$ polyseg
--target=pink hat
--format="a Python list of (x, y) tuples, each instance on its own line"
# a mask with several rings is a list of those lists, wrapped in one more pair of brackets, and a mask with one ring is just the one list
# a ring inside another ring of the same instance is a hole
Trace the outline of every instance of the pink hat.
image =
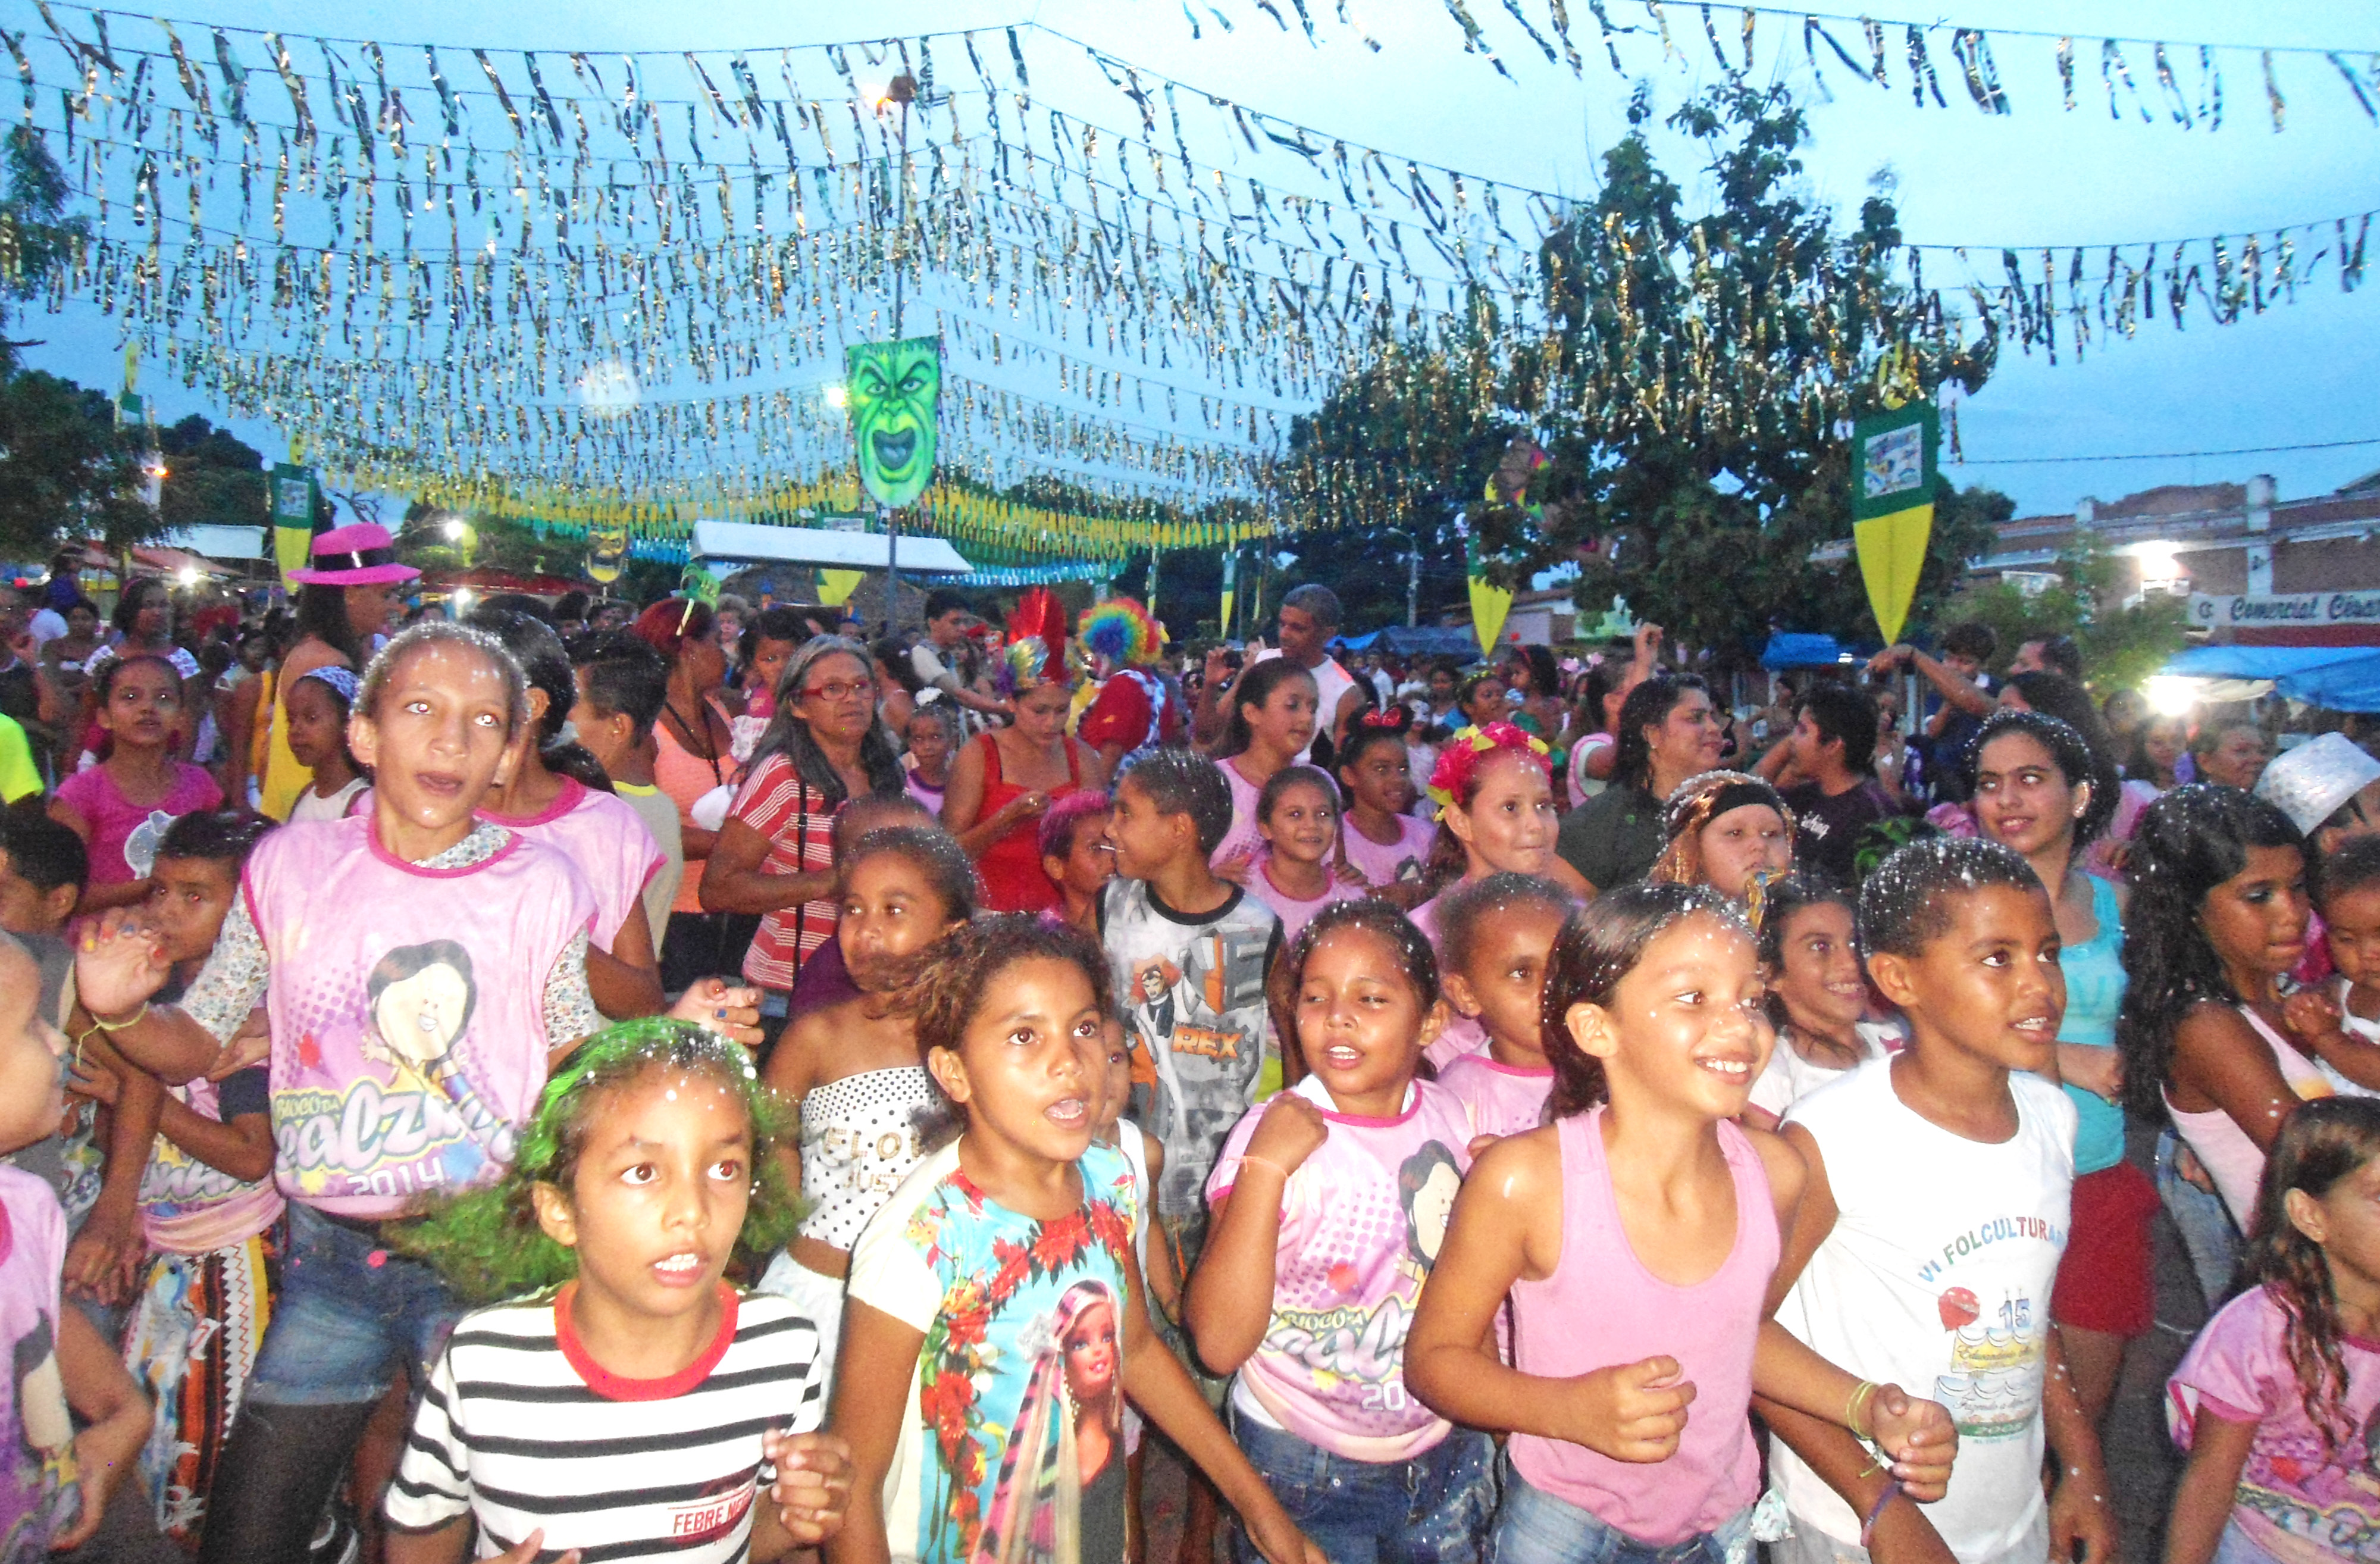
[(289, 580), (303, 585), (355, 586), (404, 582), (419, 578), (419, 569), (396, 562), (392, 535), (375, 523), (360, 522), (323, 532), (314, 538), (311, 549), (312, 568), (288, 571)]

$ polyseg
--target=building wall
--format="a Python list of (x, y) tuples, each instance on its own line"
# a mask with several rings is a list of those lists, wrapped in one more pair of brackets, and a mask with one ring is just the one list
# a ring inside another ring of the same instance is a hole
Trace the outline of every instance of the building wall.
[(2380, 591), (2380, 542), (2357, 539), (2334, 539), (2305, 543), (2284, 543), (2275, 548), (2273, 565), (2274, 593), (2288, 593), (2319, 591)]

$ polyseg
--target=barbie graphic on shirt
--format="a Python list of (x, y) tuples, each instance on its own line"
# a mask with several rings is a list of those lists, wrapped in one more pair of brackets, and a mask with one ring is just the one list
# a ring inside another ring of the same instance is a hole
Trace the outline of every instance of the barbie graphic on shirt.
[(1032, 1364), (974, 1554), (975, 1564), (1088, 1564), (1081, 1545), (1086, 1519), (1098, 1530), (1101, 1517), (1085, 1515), (1085, 1496), (1123, 1455), (1120, 1346), (1117, 1298), (1102, 1281), (1084, 1279), (1067, 1289), (1050, 1314), (1019, 1331), (1015, 1347)]

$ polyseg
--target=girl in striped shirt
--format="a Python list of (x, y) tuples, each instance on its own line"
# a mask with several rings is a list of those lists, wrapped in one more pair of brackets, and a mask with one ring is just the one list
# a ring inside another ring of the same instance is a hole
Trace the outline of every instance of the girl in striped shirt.
[(653, 1019), (621, 1024), (590, 1039), (551, 1081), (502, 1181), (447, 1204), (407, 1240), (468, 1296), (511, 1299), (461, 1319), (431, 1375), (387, 1508), (390, 1564), (460, 1564), (473, 1546), (507, 1561), (589, 1556), (688, 1563), (774, 1558), (839, 1530), (851, 1476), (843, 1441), (819, 1433), (830, 1365), (820, 1359), (818, 1326), (783, 1300), (742, 1291), (723, 1279), (730, 1258), (767, 1256), (791, 1228), (792, 1204), (772, 1153), (779, 1111), (741, 1048), (678, 1022)]

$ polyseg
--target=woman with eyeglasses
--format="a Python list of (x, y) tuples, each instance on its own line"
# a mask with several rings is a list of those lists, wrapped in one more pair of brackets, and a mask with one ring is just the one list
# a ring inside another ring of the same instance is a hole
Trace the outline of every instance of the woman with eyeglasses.
[(1007, 646), (998, 676), (999, 693), (1015, 706), (1014, 725), (981, 733), (957, 753), (944, 794), (941, 821), (977, 864), (984, 884), (983, 908), (999, 912), (1038, 912), (1061, 907), (1062, 897), (1042, 865), (1038, 825), (1054, 801), (1080, 789), (1104, 788), (1106, 772), (1099, 751), (1065, 732), (1075, 680), (1062, 654), (1053, 655), (1044, 639), (1026, 635)]
[(820, 636), (807, 642), (786, 666), (780, 681), (778, 705), (713, 845), (699, 888), (705, 910), (761, 914), (760, 925), (743, 961), (744, 976), (768, 992), (763, 1014), (782, 1018), (799, 967), (833, 935), (838, 914), (832, 841), (833, 817), (854, 797), (900, 794), (905, 785), (896, 748), (877, 716), (875, 680), (868, 654), (859, 643), (841, 637)]

